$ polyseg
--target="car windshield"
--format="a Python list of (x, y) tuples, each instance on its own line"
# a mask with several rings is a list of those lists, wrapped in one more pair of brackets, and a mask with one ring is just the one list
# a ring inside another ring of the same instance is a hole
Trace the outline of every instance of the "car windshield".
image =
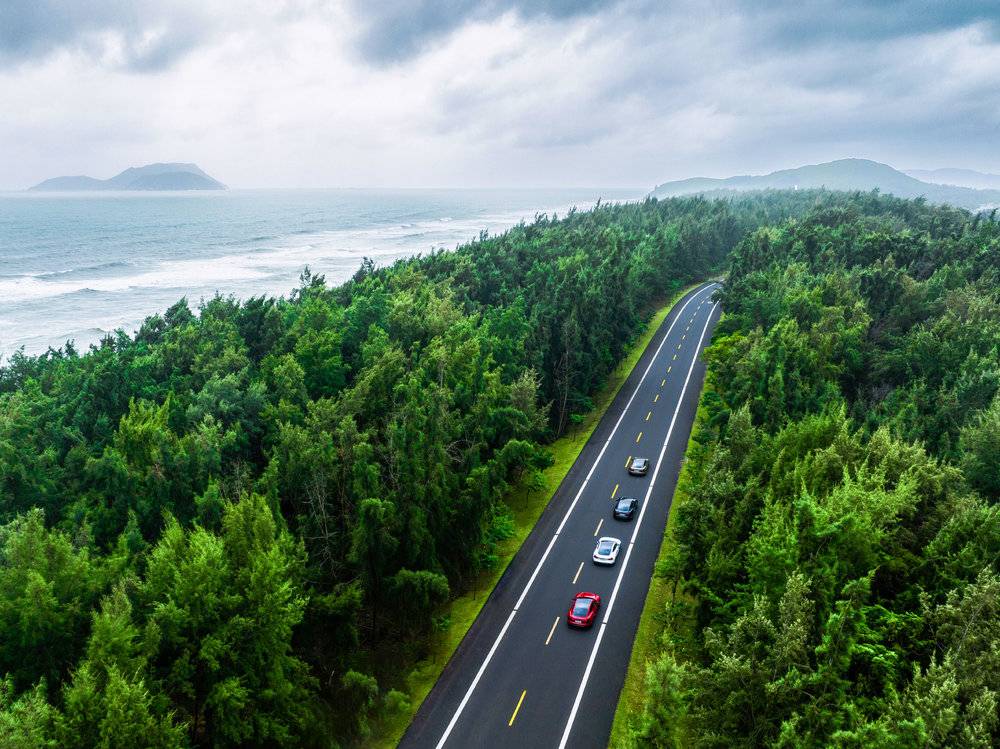
[(581, 598), (576, 600), (573, 611), (573, 616), (584, 616), (588, 614), (590, 609), (590, 599)]
[(633, 463), (633, 467), (639, 469), (644, 468), (647, 462), (645, 459), (635, 459)]
[(598, 553), (604, 555), (609, 554), (612, 550), (613, 546), (613, 542), (607, 541), (600, 541), (598, 549)]
[(629, 510), (631, 506), (632, 500), (631, 498), (621, 498), (618, 503), (618, 507), (619, 511), (625, 511)]

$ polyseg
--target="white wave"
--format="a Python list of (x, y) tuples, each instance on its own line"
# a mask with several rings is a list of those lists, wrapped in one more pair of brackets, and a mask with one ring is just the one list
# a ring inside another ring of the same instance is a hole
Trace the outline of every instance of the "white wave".
[(353, 273), (363, 256), (389, 261), (438, 248), (450, 248), (476, 237), (482, 229), (495, 234), (535, 215), (516, 213), (487, 215), (458, 219), (447, 217), (400, 225), (329, 231), (311, 234), (290, 235), (270, 248), (256, 249), (246, 247), (215, 257), (163, 261), (151, 269), (114, 276), (103, 274), (63, 280), (50, 274), (46, 279), (33, 274), (0, 280), (0, 298), (6, 303), (17, 303), (78, 293), (86, 290), (109, 293), (168, 288), (195, 295), (215, 290), (228, 294), (257, 281), (261, 286), (260, 293), (284, 293), (307, 264), (315, 273), (326, 273), (331, 284), (343, 281)]
[[(46, 304), (46, 335), (24, 325), (27, 320), (0, 321), (3, 331), (0, 352), (9, 353), (23, 343), (29, 353), (44, 351), (48, 345), (60, 345), (68, 338), (76, 338), (79, 349), (100, 339), (102, 331), (138, 329), (144, 319), (185, 295), (193, 305), (218, 292), (244, 298), (263, 294), (276, 296), (286, 294), (295, 286), (302, 269), (308, 265), (314, 274), (323, 274), (331, 286), (342, 282), (354, 274), (364, 255), (381, 265), (436, 249), (449, 249), (478, 237), (482, 230), (494, 235), (540, 213), (565, 215), (572, 205), (538, 210), (490, 213), (458, 218), (445, 216), (404, 223), (307, 233), (292, 230), (280, 239), (253, 237), (241, 244), (227, 244), (218, 256), (163, 261), (144, 269), (123, 263), (122, 275), (109, 275), (107, 265), (95, 267), (92, 275), (85, 268), (67, 278), (48, 274), (0, 278), (0, 307), (29, 303)], [(22, 332), (16, 341), (7, 337), (15, 325)], [(59, 302), (55, 298), (75, 295), (74, 301)], [(82, 301), (83, 293), (98, 299)], [(591, 205), (577, 204), (583, 210)]]
[(251, 280), (264, 277), (245, 264), (225, 264), (225, 257), (211, 260), (196, 260), (166, 261), (154, 270), (122, 276), (85, 278), (71, 281), (46, 281), (29, 275), (14, 279), (0, 280), (0, 297), (5, 303), (22, 302), (77, 293), (85, 291), (104, 292), (116, 292), (155, 287), (183, 288), (203, 285), (212, 279), (229, 282)]

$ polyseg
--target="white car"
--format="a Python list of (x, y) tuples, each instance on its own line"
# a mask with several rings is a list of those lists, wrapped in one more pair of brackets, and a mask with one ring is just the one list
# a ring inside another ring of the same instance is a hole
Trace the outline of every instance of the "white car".
[(595, 564), (611, 565), (615, 564), (620, 549), (621, 543), (619, 539), (611, 537), (601, 537), (598, 541), (597, 545), (593, 554), (593, 560)]

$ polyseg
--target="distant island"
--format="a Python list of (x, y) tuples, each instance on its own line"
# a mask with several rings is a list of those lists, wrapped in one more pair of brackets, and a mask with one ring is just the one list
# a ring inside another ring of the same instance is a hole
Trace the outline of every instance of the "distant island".
[[(987, 209), (1000, 205), (1000, 189), (982, 189), (920, 180), (885, 164), (865, 159), (849, 158), (824, 163), (777, 171), (764, 175), (749, 175), (720, 178), (699, 177), (664, 183), (655, 187), (652, 194), (657, 197), (667, 197), (687, 194), (777, 189), (801, 189), (824, 188), (832, 190), (865, 191), (876, 189), (903, 198), (924, 198), (933, 203), (945, 203), (973, 210)], [(950, 175), (959, 170), (937, 170), (940, 179), (940, 172)], [(991, 175), (979, 175), (985, 182)]]
[(226, 190), (226, 185), (211, 177), (193, 163), (158, 163), (139, 167), (129, 168), (112, 178), (103, 180), (85, 176), (64, 176), (48, 179), (30, 188), (31, 191), (97, 191), (106, 190), (131, 191)]

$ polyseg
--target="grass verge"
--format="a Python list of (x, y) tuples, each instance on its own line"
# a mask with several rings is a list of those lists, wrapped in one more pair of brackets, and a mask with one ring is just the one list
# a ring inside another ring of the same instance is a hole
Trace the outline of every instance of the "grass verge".
[(450, 626), (432, 642), (429, 655), (416, 663), (406, 679), (407, 704), (393, 715), (374, 722), (365, 746), (389, 749), (396, 746), (453, 653), (469, 630), (494, 587), (525, 540), (597, 425), (632, 371), (662, 322), (678, 300), (698, 284), (693, 284), (680, 290), (670, 299), (657, 305), (642, 335), (632, 343), (626, 355), (611, 374), (606, 384), (593, 398), (594, 407), (571, 432), (547, 446), (554, 460), (553, 464), (543, 472), (544, 485), (529, 493), (522, 487), (513, 487), (505, 500), (510, 508), (514, 522), (514, 534), (498, 546), (499, 561), (495, 568), (483, 574), (470, 591), (453, 599), (444, 613), (450, 618)]
[[(683, 640), (691, 633), (682, 631), (690, 628), (692, 621), (667, 618), (673, 583), (654, 571), (644, 605), (632, 650), (624, 684), (618, 702), (609, 742), (611, 749), (627, 749), (631, 732), (639, 728), (644, 706), (646, 669), (648, 664), (662, 649), (664, 637)], [(674, 492), (666, 528), (654, 569), (658, 570), (670, 555), (677, 508), (685, 503), (691, 485), (690, 464), (687, 459), (704, 423), (703, 401), (701, 397), (685, 453), (685, 461)], [(677, 593), (677, 600), (684, 600), (683, 594)]]

